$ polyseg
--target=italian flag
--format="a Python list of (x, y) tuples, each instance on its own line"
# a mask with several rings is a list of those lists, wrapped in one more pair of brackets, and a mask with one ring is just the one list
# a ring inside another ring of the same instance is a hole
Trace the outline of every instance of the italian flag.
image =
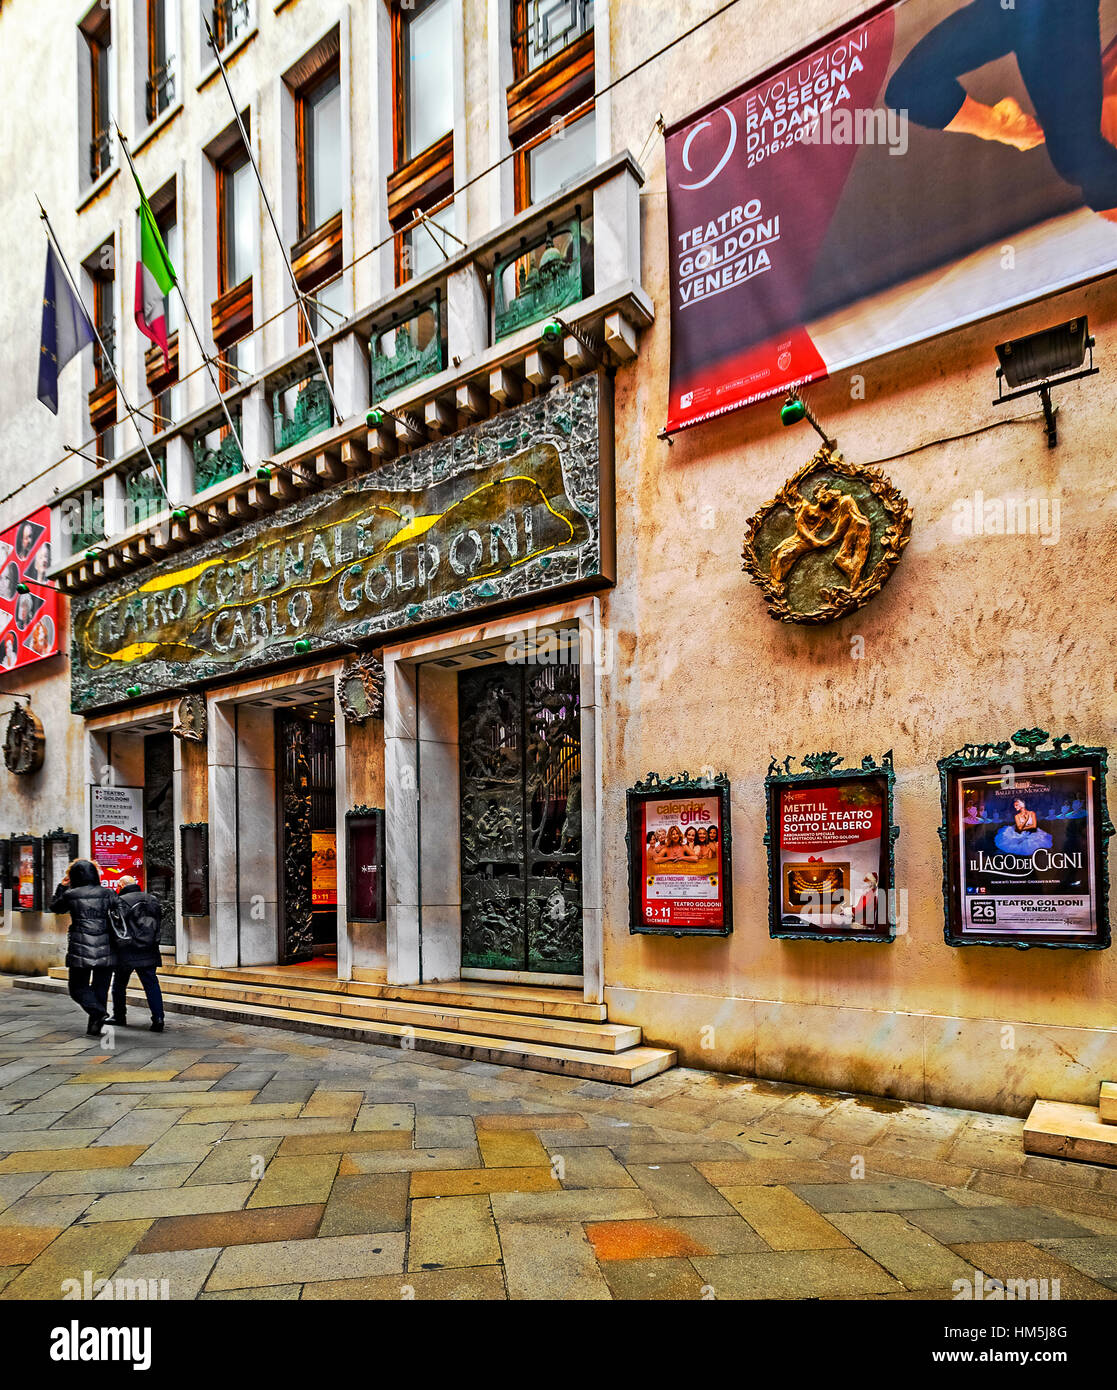
[(140, 195), (141, 257), (136, 269), (135, 308), (135, 321), (140, 331), (163, 350), (165, 367), (170, 367), (165, 298), (176, 283), (176, 276), (152, 210), (137, 177), (135, 181)]

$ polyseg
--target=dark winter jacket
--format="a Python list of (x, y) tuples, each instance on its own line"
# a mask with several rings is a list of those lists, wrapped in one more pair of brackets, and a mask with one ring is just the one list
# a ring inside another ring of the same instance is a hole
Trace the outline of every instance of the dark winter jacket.
[(162, 920), (162, 909), (159, 899), (136, 886), (123, 887), (119, 893), (119, 902), (129, 927), (128, 940), (116, 946), (117, 962), (121, 967), (140, 968), (159, 965), (161, 960), (158, 942)]
[(68, 936), (68, 948), (65, 963), (70, 968), (112, 967), (115, 963), (114, 939), (108, 920), (108, 905), (116, 896), (111, 890), (101, 885), (96, 865), (86, 860), (77, 860), (71, 868), (69, 886), (57, 886), (49, 910), (59, 914), (68, 912), (71, 919)]

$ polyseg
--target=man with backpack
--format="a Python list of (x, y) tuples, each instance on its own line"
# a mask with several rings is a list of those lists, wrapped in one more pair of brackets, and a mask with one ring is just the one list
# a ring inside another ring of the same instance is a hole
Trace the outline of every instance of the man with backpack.
[(162, 908), (158, 899), (142, 890), (134, 876), (123, 876), (117, 883), (120, 905), (127, 928), (127, 935), (116, 943), (116, 966), (112, 985), (113, 1015), (111, 1021), (115, 1026), (126, 1026), (127, 992), (130, 975), (135, 971), (144, 990), (152, 1017), (151, 1030), (158, 1033), (164, 1031), (164, 1006), (156, 970), (160, 960), (158, 940), (162, 917)]

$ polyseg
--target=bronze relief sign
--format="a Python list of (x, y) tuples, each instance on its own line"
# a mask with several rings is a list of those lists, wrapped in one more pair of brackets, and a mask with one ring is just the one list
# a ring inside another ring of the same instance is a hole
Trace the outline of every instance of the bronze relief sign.
[(591, 376), (384, 465), (366, 474), (83, 596), (73, 603), (72, 708), (77, 712), (236, 673), (492, 606), (572, 587), (596, 586), (613, 581), (613, 519), (611, 515), (611, 412), (602, 405), (599, 377)]
[(847, 462), (835, 448), (824, 446), (748, 521), (742, 567), (764, 592), (770, 616), (787, 623), (816, 624), (830, 623), (863, 606), (878, 593), (889, 578), (911, 536), (912, 512), (906, 500), (880, 471)]

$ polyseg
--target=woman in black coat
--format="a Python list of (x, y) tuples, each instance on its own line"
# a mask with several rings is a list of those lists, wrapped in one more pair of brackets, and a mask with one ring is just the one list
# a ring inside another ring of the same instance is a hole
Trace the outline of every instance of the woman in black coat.
[(162, 1032), (164, 1027), (164, 1011), (161, 991), (156, 972), (161, 959), (158, 941), (162, 918), (162, 908), (158, 898), (142, 891), (135, 877), (125, 876), (118, 881), (119, 902), (128, 927), (127, 939), (117, 944), (117, 962), (112, 988), (114, 1025), (126, 1026), (127, 990), (131, 974), (134, 969), (143, 987), (152, 1015), (151, 1031)]
[(65, 963), (69, 971), (69, 994), (87, 1013), (89, 1021), (86, 1032), (90, 1036), (99, 1036), (108, 1017), (107, 997), (115, 963), (114, 937), (109, 922), (109, 904), (115, 902), (115, 894), (101, 884), (100, 871), (96, 863), (87, 859), (75, 859), (51, 899), (50, 912), (71, 914)]

